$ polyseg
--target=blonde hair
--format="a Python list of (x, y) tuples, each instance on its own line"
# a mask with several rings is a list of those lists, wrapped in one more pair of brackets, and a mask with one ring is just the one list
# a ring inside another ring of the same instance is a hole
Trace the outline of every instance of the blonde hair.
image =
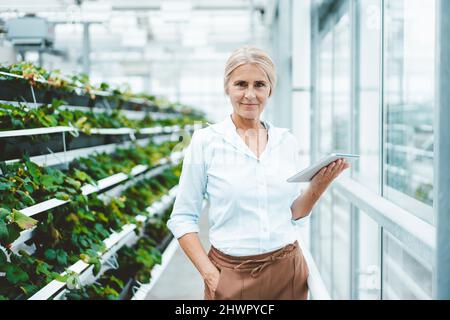
[(276, 85), (276, 69), (274, 64), (272, 60), (268, 54), (264, 51), (254, 46), (247, 45), (237, 49), (233, 51), (228, 60), (225, 66), (224, 87), (225, 91), (228, 95), (228, 84), (231, 77), (232, 72), (237, 68), (243, 65), (248, 64), (252, 64), (256, 65), (262, 69), (266, 75), (269, 81), (270, 85), (270, 92), (269, 96), (271, 96)]

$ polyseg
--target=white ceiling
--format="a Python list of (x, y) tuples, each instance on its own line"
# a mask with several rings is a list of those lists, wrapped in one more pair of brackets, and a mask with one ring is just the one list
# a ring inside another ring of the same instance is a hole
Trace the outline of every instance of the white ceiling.
[(245, 43), (262, 43), (267, 40), (268, 32), (263, 17), (258, 9), (266, 8), (272, 0), (130, 0), (83, 0), (79, 7), (74, 0), (12, 0), (8, 1), (2, 0), (0, 4), (0, 16), (3, 20), (29, 13), (34, 13), (56, 23), (55, 32), (58, 49), (73, 49), (81, 46), (83, 33), (80, 23), (91, 22), (90, 33), (93, 58), (104, 56), (101, 52), (119, 52), (140, 51), (144, 58), (152, 56), (151, 52), (177, 52), (182, 55), (206, 47), (208, 51), (226, 52)]

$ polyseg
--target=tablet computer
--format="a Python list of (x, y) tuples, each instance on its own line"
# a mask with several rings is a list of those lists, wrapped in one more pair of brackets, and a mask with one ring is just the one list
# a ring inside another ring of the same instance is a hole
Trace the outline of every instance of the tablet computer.
[(353, 160), (359, 158), (359, 155), (353, 154), (333, 153), (321, 159), (314, 164), (291, 177), (286, 181), (291, 182), (308, 182), (324, 167), (339, 159)]

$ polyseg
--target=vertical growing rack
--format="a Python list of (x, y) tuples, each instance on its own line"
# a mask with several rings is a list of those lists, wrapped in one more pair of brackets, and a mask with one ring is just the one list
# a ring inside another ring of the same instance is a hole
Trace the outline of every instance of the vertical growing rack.
[[(68, 290), (78, 290), (96, 283), (105, 273), (121, 267), (117, 264), (118, 254), (122, 248), (135, 246), (139, 240), (149, 238), (148, 228), (152, 228), (152, 223), (161, 223), (164, 214), (169, 211), (176, 195), (177, 183), (164, 181), (164, 174), (177, 167), (183, 159), (183, 148), (177, 146), (176, 151), (168, 153), (166, 144), (171, 141), (175, 144), (202, 126), (203, 115), (190, 109), (157, 106), (156, 102), (141, 98), (127, 98), (108, 92), (72, 86), (64, 89), (52, 87), (48, 79), (37, 78), (30, 82), (21, 75), (8, 72), (0, 71), (0, 119), (12, 119), (15, 108), (31, 112), (43, 108), (59, 99), (64, 99), (57, 106), (58, 111), (50, 115), (61, 120), (67, 112), (79, 113), (87, 119), (83, 121), (95, 123), (97, 117), (117, 117), (120, 121), (106, 127), (84, 127), (70, 123), (28, 128), (11, 126), (15, 121), (1, 123), (0, 134), (1, 161), (4, 168), (21, 163), (26, 159), (40, 167), (59, 169), (68, 174), (76, 168), (80, 158), (91, 159), (96, 166), (101, 153), (105, 159), (114, 159), (116, 153), (122, 150), (145, 150), (150, 144), (157, 154), (151, 161), (145, 158), (142, 164), (138, 155), (132, 167), (126, 167), (123, 172), (114, 172), (95, 181), (84, 182), (80, 187), (78, 194), (88, 201), (91, 196), (99, 198), (106, 204), (120, 197), (142, 181), (153, 182), (166, 194), (156, 194), (141, 213), (130, 218), (133, 222), (125, 223), (115, 230), (108, 230), (101, 250), (97, 252), (96, 265), (81, 255), (79, 260), (71, 264), (67, 263), (62, 272), (53, 272), (49, 282), (38, 288), (26, 284), (18, 297), (2, 296), (2, 292), (8, 292), (8, 287), (20, 283), (9, 270), (22, 270), (20, 266), (14, 266), (12, 257), (25, 254), (33, 257), (37, 251), (45, 250), (40, 243), (38, 226), (57, 210), (60, 215), (66, 206), (75, 206), (75, 216), (77, 212), (75, 195), (69, 193), (63, 197), (50, 195), (40, 201), (35, 201), (30, 205), (20, 205), (16, 215), (36, 219), (36, 223), (21, 231), (19, 236), (11, 243), (0, 242), (0, 297), (12, 299), (66, 299)], [(108, 295), (93, 298), (125, 298), (142, 299), (153, 284), (128, 279), (120, 296)], [(165, 265), (173, 253), (176, 244), (168, 234), (154, 246), (161, 249), (162, 261), (156, 261)], [(2, 193), (15, 192), (14, 188), (5, 184), (1, 189)], [(151, 126), (136, 125), (141, 121), (150, 119)], [(4, 226), (9, 227), (13, 222), (2, 216)], [(37, 257), (38, 263), (51, 255)], [(128, 127), (120, 125), (128, 121), (133, 125)], [(159, 267), (151, 276), (157, 278)], [(137, 294), (123, 293), (127, 289)], [(60, 278), (54, 273), (60, 273)], [(4, 234), (0, 234), (1, 241)]]

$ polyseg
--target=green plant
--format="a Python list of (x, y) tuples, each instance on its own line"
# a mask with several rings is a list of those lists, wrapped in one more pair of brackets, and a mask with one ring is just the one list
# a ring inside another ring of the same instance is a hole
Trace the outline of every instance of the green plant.
[(185, 106), (178, 103), (176, 104), (170, 103), (165, 97), (157, 97), (142, 93), (138, 94), (131, 92), (130, 85), (126, 84), (113, 89), (109, 84), (103, 82), (98, 86), (94, 86), (87, 75), (83, 73), (69, 76), (63, 76), (59, 70), (49, 71), (41, 67), (36, 66), (29, 62), (20, 62), (20, 63), (9, 65), (0, 65), (0, 71), (15, 74), (23, 77), (23, 79), (18, 79), (14, 77), (4, 75), (0, 75), (0, 79), (4, 79), (27, 83), (37, 88), (51, 89), (55, 91), (60, 91), (74, 93), (78, 89), (82, 89), (89, 95), (92, 100), (96, 99), (96, 91), (103, 91), (111, 94), (105, 98), (111, 101), (128, 101), (133, 98), (138, 98), (143, 99), (148, 103), (155, 105), (163, 111), (173, 111), (178, 110), (187, 115), (203, 116), (203, 112), (195, 111), (190, 107)]
[(95, 283), (91, 285), (69, 290), (65, 294), (65, 298), (69, 300), (83, 300), (87, 299), (96, 300), (118, 300), (120, 297), (120, 293), (124, 286), (123, 281), (110, 274), (105, 274)]
[(141, 283), (149, 283), (151, 278), (151, 272), (154, 266), (161, 263), (161, 253), (156, 247), (156, 242), (152, 239), (148, 237), (143, 237), (132, 247), (123, 247), (118, 253), (119, 258), (118, 260), (120, 268), (113, 273), (119, 278), (125, 281), (131, 278)]
[(49, 199), (54, 197), (63, 200), (69, 200), (69, 198), (81, 196), (81, 181), (71, 177), (56, 169), (49, 167), (41, 167), (34, 163), (26, 156), (22, 162), (9, 165), (0, 162), (1, 174), (0, 179), (0, 201), (0, 245), (8, 245), (18, 238), (20, 231), (28, 229), (36, 225), (37, 221), (25, 215), (18, 211), (24, 208)]
[(1, 249), (0, 251), (0, 272), (4, 272), (5, 276), (0, 276), (0, 296), (4, 299), (22, 299), (30, 296), (39, 290), (42, 286), (55, 279), (63, 282), (67, 280), (67, 278), (62, 276), (58, 273), (53, 271), (53, 266), (52, 266), (44, 261), (30, 255), (21, 250), (18, 254), (10, 253), (10, 261), (7, 261), (7, 257)]

